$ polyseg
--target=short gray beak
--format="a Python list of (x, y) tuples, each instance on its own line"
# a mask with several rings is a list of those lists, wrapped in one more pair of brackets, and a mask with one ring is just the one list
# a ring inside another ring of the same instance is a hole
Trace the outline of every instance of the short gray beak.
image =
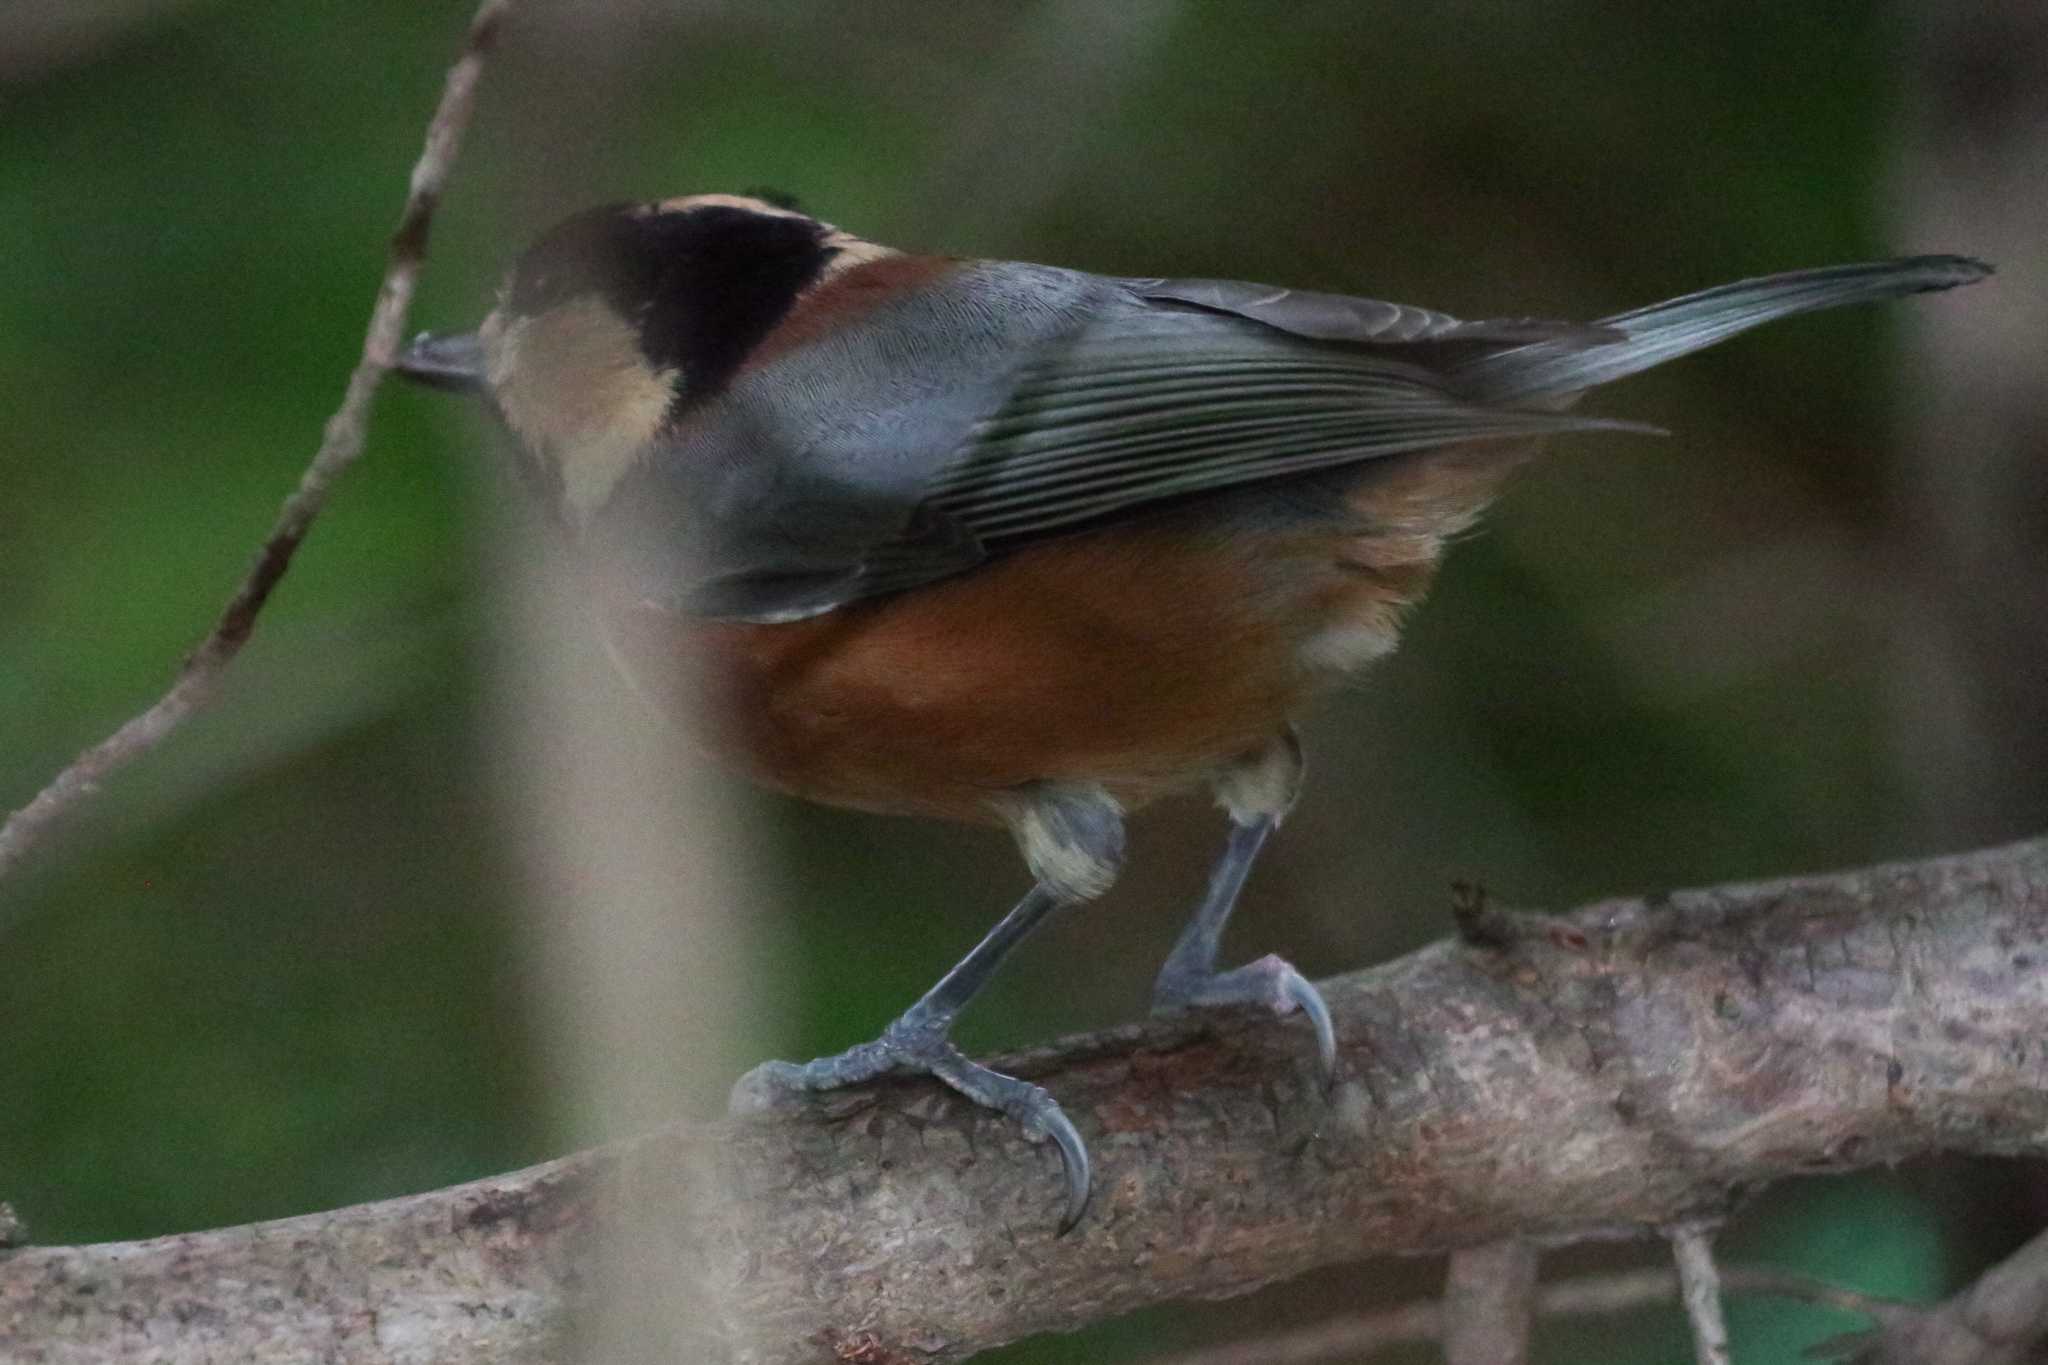
[(427, 386), (458, 392), (480, 392), (485, 384), (483, 346), (475, 333), (437, 334), (422, 332), (401, 352), (394, 366), (397, 372)]

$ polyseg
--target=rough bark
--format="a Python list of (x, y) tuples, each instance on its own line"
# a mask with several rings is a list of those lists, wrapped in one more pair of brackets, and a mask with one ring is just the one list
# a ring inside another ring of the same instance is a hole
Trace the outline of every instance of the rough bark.
[(1248, 1017), (1205, 1026), (1144, 1024), (1017, 1055), (1004, 1064), (1051, 1087), (1093, 1146), (1097, 1201), (1078, 1233), (1057, 1238), (1058, 1158), (928, 1083), (889, 1082), (765, 1122), (683, 1128), (455, 1189), (281, 1222), (106, 1246), (17, 1250), (0, 1257), (0, 1359), (45, 1365), (132, 1360), (531, 1361), (558, 1359), (583, 1288), (576, 1273), (587, 1241), (621, 1199), (664, 1231), (644, 1257), (688, 1257), (720, 1313), (679, 1356), (750, 1362), (943, 1362), (1024, 1334), (1073, 1327), (1161, 1300), (1234, 1295), (1313, 1267), (1393, 1252), (1443, 1251), (1518, 1236), (1541, 1242), (1638, 1235), (1723, 1213), (1746, 1193), (1789, 1174), (1870, 1167), (1937, 1150), (2041, 1154), (2048, 1141), (2048, 841), (1832, 876), (1603, 903), (1551, 921), (1488, 919), (1489, 946), (1453, 941), (1324, 984), (1343, 1042), (1339, 1086), (1326, 1100), (1313, 1084), (1301, 1028)]

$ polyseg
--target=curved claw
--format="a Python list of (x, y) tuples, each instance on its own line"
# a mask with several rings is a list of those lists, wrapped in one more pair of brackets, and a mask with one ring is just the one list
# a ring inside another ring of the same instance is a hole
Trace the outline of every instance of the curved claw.
[(1057, 1101), (1043, 1088), (993, 1070), (970, 1060), (946, 1043), (924, 1062), (931, 1075), (982, 1106), (1000, 1111), (1019, 1123), (1028, 1138), (1035, 1140), (1049, 1138), (1057, 1145), (1062, 1159), (1066, 1195), (1065, 1210), (1058, 1228), (1059, 1236), (1071, 1231), (1084, 1215), (1091, 1195), (1091, 1163), (1084, 1141)]
[(1038, 1115), (1039, 1126), (1058, 1146), (1062, 1160), (1066, 1186), (1066, 1207), (1056, 1234), (1064, 1236), (1073, 1230), (1085, 1215), (1092, 1192), (1091, 1162), (1086, 1146), (1072, 1123), (1056, 1104)]
[(1318, 1074), (1323, 1090), (1328, 1093), (1336, 1081), (1336, 1044), (1333, 1021), (1326, 1003), (1317, 988), (1298, 972), (1290, 970), (1282, 984), (1283, 993), (1310, 1021), (1316, 1036)]

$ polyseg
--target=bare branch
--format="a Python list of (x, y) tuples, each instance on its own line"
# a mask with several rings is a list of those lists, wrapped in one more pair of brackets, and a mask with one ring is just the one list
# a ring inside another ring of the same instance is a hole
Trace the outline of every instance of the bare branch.
[(656, 1213), (721, 1317), (685, 1355), (759, 1365), (849, 1359), (942, 1362), (1033, 1332), (1068, 1329), (1162, 1300), (1238, 1294), (1321, 1265), (1484, 1244), (1514, 1233), (1538, 1242), (1637, 1235), (1722, 1214), (1748, 1192), (1789, 1174), (1873, 1167), (1930, 1151), (2048, 1153), (2048, 845), (2045, 839), (1973, 854), (1827, 876), (1597, 904), (1491, 950), (1448, 942), (1324, 985), (1342, 1041), (1338, 1090), (1325, 1100), (1298, 1031), (1261, 1019), (1145, 1023), (1013, 1056), (1002, 1064), (1051, 1088), (1093, 1145), (1099, 1184), (1094, 1210), (1075, 1235), (1055, 1236), (1059, 1159), (1006, 1123), (921, 1080), (874, 1084), (763, 1122), (685, 1127), (470, 1186), (276, 1223), (110, 1246), (19, 1250), (0, 1256), (0, 1358), (49, 1364), (289, 1358), (285, 1343), (334, 1361), (520, 1362), (544, 1359), (567, 1309), (580, 1302), (578, 1251), (611, 1197)]
[(484, 0), (475, 14), (426, 133), (424, 148), (414, 168), (358, 363), (350, 375), (342, 401), (325, 425), (322, 441), (294, 491), (285, 500), (250, 569), (211, 630), (181, 666), (170, 688), (153, 704), (79, 757), (0, 827), (0, 881), (18, 867), (33, 847), (107, 778), (158, 746), (184, 721), (213, 700), (226, 669), (252, 633), (257, 617), (328, 498), (333, 483), (361, 454), (372, 399), (399, 346), (427, 244), (432, 217), (455, 160), (472, 111), (484, 61), (511, 5), (511, 0)]
[[(1160, 1358), (1150, 1365), (1320, 1365), (1324, 1362), (1351, 1360), (1391, 1346), (1438, 1340), (1443, 1333), (1447, 1304), (1424, 1299), (1383, 1310), (1325, 1320), (1308, 1327)], [(1676, 1270), (1652, 1269), (1582, 1276), (1537, 1287), (1533, 1311), (1538, 1318), (1607, 1315), (1671, 1303), (1680, 1293)], [(1724, 1286), (1730, 1293), (1782, 1297), (1863, 1314), (1882, 1324), (1902, 1323), (1917, 1317), (1921, 1309), (1798, 1275), (1761, 1267), (1737, 1267), (1724, 1272)]]
[[(1916, 1318), (1925, 1310), (1918, 1305), (1866, 1293), (1794, 1273), (1760, 1267), (1738, 1267), (1723, 1272), (1724, 1287), (1729, 1293), (1786, 1298), (1868, 1317), (1883, 1328), (1905, 1323)], [(1675, 1277), (1671, 1282), (1675, 1292)]]
[(1449, 1261), (1444, 1299), (1442, 1341), (1447, 1365), (1526, 1365), (1534, 1316), (1538, 1254), (1535, 1246), (1511, 1237), (1485, 1246), (1453, 1252)]
[(1673, 1229), (1670, 1239), (1678, 1276), (1681, 1298), (1692, 1332), (1697, 1365), (1731, 1365), (1728, 1336), (1722, 1300), (1722, 1279), (1713, 1255), (1710, 1225), (1693, 1223)]
[(2048, 1357), (2048, 1233), (2042, 1233), (1937, 1308), (1889, 1321), (1873, 1337), (1842, 1342), (1851, 1365), (2028, 1365)]

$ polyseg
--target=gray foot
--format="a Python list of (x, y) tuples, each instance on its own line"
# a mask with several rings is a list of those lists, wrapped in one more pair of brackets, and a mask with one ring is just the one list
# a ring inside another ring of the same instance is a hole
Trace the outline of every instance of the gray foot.
[(1181, 969), (1171, 960), (1155, 982), (1153, 1009), (1155, 1014), (1178, 1014), (1194, 1009), (1251, 1005), (1264, 1008), (1281, 1017), (1298, 1010), (1308, 1019), (1315, 1033), (1318, 1078), (1326, 1091), (1334, 1083), (1336, 1068), (1336, 1045), (1330, 1012), (1318, 989), (1284, 958), (1270, 954), (1242, 967), (1220, 973)]
[(1076, 1225), (1086, 1210), (1091, 1186), (1090, 1159), (1085, 1145), (1071, 1121), (1045, 1089), (973, 1062), (951, 1043), (943, 1029), (915, 1017), (916, 1008), (891, 1024), (878, 1039), (804, 1064), (770, 1060), (748, 1071), (733, 1087), (729, 1107), (734, 1115), (752, 1115), (796, 1107), (804, 1094), (845, 1088), (882, 1075), (930, 1075), (982, 1107), (1003, 1113), (1018, 1122), (1032, 1141), (1052, 1140), (1058, 1147), (1064, 1167), (1066, 1203), (1059, 1230), (1063, 1234)]

